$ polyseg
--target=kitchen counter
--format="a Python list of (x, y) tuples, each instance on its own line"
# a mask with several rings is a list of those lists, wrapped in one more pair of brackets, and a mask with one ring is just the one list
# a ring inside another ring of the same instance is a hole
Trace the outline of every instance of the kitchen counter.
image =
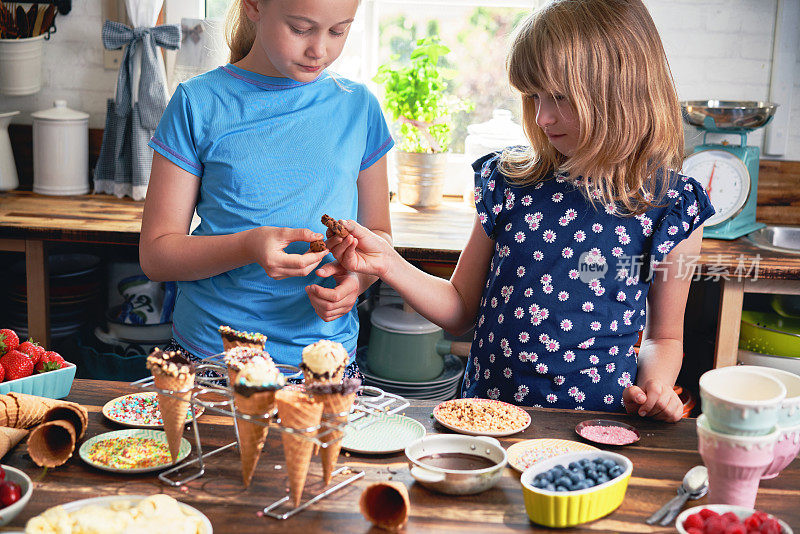
[[(477, 495), (456, 497), (431, 492), (412, 481), (403, 453), (374, 456), (341, 453), (340, 463), (365, 471), (366, 476), (283, 522), (256, 514), (264, 506), (285, 496), (286, 470), (274, 468), (284, 461), (279, 431), (270, 432), (250, 489), (243, 489), (238, 453), (233, 447), (207, 460), (205, 475), (179, 489), (162, 484), (154, 474), (120, 475), (90, 468), (75, 454), (65, 465), (42, 472), (27, 456), (24, 442), (16, 446), (2, 462), (23, 470), (35, 481), (34, 494), (25, 509), (2, 531), (18, 530), (31, 517), (52, 506), (80, 499), (109, 495), (166, 493), (208, 515), (216, 533), (280, 532), (375, 532), (358, 511), (358, 498), (369, 482), (391, 479), (409, 486), (411, 509), (406, 532), (462, 532), (488, 533), (514, 531), (553, 532), (529, 522), (526, 516), (518, 473), (508, 466), (497, 486)], [(636, 425), (642, 437), (636, 445), (613, 449), (629, 458), (635, 466), (623, 504), (612, 514), (569, 532), (674, 532), (672, 527), (647, 526), (643, 520), (671, 498), (688, 468), (703, 463), (698, 452), (694, 419), (685, 420), (673, 425), (624, 416), (603, 416)], [(800, 525), (800, 460), (795, 460), (777, 479), (762, 481), (755, 507), (778, 516), (792, 526)], [(103, 417), (101, 407), (112, 398), (139, 390), (126, 383), (77, 379), (67, 399), (84, 404), (89, 409), (89, 425), (85, 439), (120, 428)], [(533, 424), (522, 433), (500, 440), (505, 448), (523, 439), (542, 438), (578, 439), (573, 430), (577, 423), (597, 415), (589, 412), (529, 408)], [(200, 441), (206, 451), (236, 441), (231, 417), (208, 413), (199, 418)], [(430, 418), (433, 402), (415, 401), (403, 413), (421, 422), (429, 433), (448, 432)], [(318, 457), (313, 458), (304, 499), (320, 489), (321, 467)], [(190, 430), (184, 436), (193, 441)], [(691, 504), (705, 504), (705, 498)]]
[[(46, 247), (48, 241), (138, 245), (143, 203), (106, 195), (88, 195), (65, 197), (40, 195), (29, 192), (13, 191), (0, 193), (0, 250), (24, 251), (27, 260), (29, 329), (33, 338), (45, 340), (49, 339), (49, 325), (47, 313), (47, 296)], [(715, 366), (735, 365), (743, 296), (747, 292), (800, 294), (800, 256), (756, 248), (746, 237), (731, 241), (704, 239), (701, 253), (696, 263), (700, 276), (721, 283), (721, 291), (715, 359)], [(416, 209), (394, 202), (390, 204), (395, 246), (407, 260), (435, 264), (455, 264), (472, 228), (474, 208), (459, 200), (447, 200), (438, 208)]]

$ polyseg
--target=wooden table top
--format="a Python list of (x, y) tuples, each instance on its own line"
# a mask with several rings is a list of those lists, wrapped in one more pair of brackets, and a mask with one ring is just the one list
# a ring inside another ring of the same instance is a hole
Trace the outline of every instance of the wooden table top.
[[(258, 509), (286, 495), (286, 470), (274, 468), (284, 462), (279, 432), (273, 430), (270, 434), (250, 489), (243, 489), (238, 455), (235, 450), (226, 450), (207, 462), (205, 475), (180, 489), (163, 485), (153, 474), (118, 475), (90, 468), (75, 455), (63, 466), (44, 472), (30, 461), (23, 442), (4, 458), (3, 462), (23, 470), (35, 480), (34, 494), (26, 507), (11, 524), (0, 531), (22, 527), (29, 518), (54, 505), (87, 498), (110, 495), (166, 493), (198, 509), (208, 516), (217, 532), (367, 532), (371, 526), (358, 511), (359, 495), (369, 483), (390, 478), (409, 486), (411, 513), (406, 532), (499, 532), (512, 531), (553, 532), (530, 523), (525, 512), (518, 473), (508, 466), (497, 486), (478, 495), (457, 497), (434, 493), (412, 482), (403, 453), (378, 456), (369, 456), (341, 453), (340, 462), (365, 471), (366, 476), (285, 521), (256, 516)], [(643, 438), (635, 445), (617, 450), (633, 461), (634, 469), (624, 502), (613, 514), (569, 532), (674, 532), (671, 528), (646, 525), (643, 520), (672, 497), (685, 472), (694, 465), (701, 464), (693, 420), (685, 420), (675, 425), (658, 423), (621, 416), (604, 416), (635, 424)], [(756, 507), (780, 517), (792, 526), (800, 525), (800, 460), (795, 460), (778, 478), (761, 482)], [(90, 423), (85, 439), (120, 427), (106, 420), (101, 413), (102, 406), (114, 397), (138, 390), (125, 383), (76, 379), (68, 399), (84, 404), (89, 409)], [(522, 439), (541, 438), (575, 439), (573, 428), (578, 422), (592, 417), (591, 413), (538, 409), (530, 409), (533, 424), (522, 433), (500, 440), (506, 447)], [(199, 430), (204, 451), (236, 440), (230, 417), (207, 413), (199, 419)], [(430, 416), (433, 403), (420, 401), (405, 410), (405, 415), (421, 421), (429, 433), (448, 432), (433, 422)], [(318, 458), (312, 460), (305, 499), (321, 486), (321, 466)], [(694, 504), (705, 504), (704, 498)], [(191, 440), (191, 431), (184, 435)]]
[[(119, 199), (110, 195), (49, 196), (22, 191), (0, 192), (0, 238), (138, 245), (143, 204), (128, 198)], [(405, 258), (413, 261), (446, 263), (455, 264), (467, 240), (474, 220), (474, 209), (464, 202), (448, 199), (440, 206), (435, 208), (415, 209), (393, 201), (390, 206), (395, 246)], [(800, 254), (795, 255), (760, 249), (744, 237), (732, 241), (704, 239), (700, 257), (696, 263), (702, 273), (712, 276), (733, 275), (740, 273), (746, 278), (789, 280), (800, 280)]]

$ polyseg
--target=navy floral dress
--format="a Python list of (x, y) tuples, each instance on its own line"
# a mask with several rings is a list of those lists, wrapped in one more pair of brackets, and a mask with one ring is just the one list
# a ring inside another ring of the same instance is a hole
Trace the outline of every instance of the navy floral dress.
[(533, 186), (511, 186), (497, 168), (499, 154), (489, 154), (472, 164), (476, 172), (475, 202), (479, 219), (488, 236), (496, 243), (483, 293), (461, 396), (498, 399), (521, 405), (608, 411), (622, 411), (622, 391), (636, 380), (637, 364), (634, 346), (645, 323), (646, 296), (652, 280), (659, 276), (659, 264), (673, 247), (688, 236), (715, 212), (705, 192), (697, 180), (674, 173), (665, 199), (641, 216), (621, 216), (614, 206), (591, 205), (569, 177), (558, 172)]

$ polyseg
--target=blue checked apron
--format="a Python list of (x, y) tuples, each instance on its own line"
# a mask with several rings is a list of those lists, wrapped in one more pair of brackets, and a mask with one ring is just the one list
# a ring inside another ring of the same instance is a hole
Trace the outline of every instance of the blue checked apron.
[[(172, 50), (179, 48), (181, 37), (180, 25), (161, 25), (149, 28), (145, 27), (130, 28), (118, 22), (106, 21), (102, 30), (102, 39), (105, 49), (114, 50), (127, 45), (119, 71), (115, 99), (109, 99), (107, 105), (106, 122), (100, 154), (94, 173), (94, 184), (95, 192), (115, 194), (120, 197), (127, 195), (141, 201), (146, 193), (151, 167), (153, 150), (147, 146), (167, 105), (166, 82), (158, 63), (157, 46)], [(132, 85), (135, 51), (141, 47), (141, 71), (138, 90), (138, 102), (132, 102)]]

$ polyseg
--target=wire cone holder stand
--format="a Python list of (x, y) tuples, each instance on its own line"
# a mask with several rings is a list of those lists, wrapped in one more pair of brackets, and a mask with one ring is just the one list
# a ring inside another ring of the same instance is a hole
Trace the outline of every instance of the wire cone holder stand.
[[(195, 366), (195, 384), (191, 390), (164, 390), (155, 387), (152, 376), (132, 382), (132, 386), (183, 400), (179, 395), (191, 391), (190, 402), (192, 414), (197, 413), (196, 406), (201, 406), (207, 411), (289, 433), (310, 441), (320, 448), (326, 448), (342, 439), (345, 427), (350, 425), (359, 430), (368, 427), (375, 421), (371, 418), (358, 421), (369, 415), (383, 415), (396, 413), (408, 407), (410, 403), (403, 398), (371, 386), (361, 386), (356, 397), (352, 411), (335, 414), (323, 413), (321, 424), (310, 428), (298, 429), (283, 426), (277, 415), (277, 409), (262, 415), (249, 415), (237, 412), (234, 405), (232, 391), (227, 385), (227, 368), (222, 361), (223, 353), (205, 359)], [(192, 417), (190, 422), (194, 436), (196, 457), (186, 460), (159, 474), (158, 478), (165, 484), (175, 487), (183, 485), (205, 475), (205, 459), (240, 445), (238, 425), (233, 425), (237, 440), (207, 452), (203, 451), (197, 417)], [(332, 473), (334, 477), (341, 474), (354, 474), (348, 478), (333, 485), (297, 506), (283, 513), (273, 511), (291, 499), (288, 495), (263, 508), (264, 515), (281, 520), (287, 519), (318, 501), (365, 476), (364, 470), (356, 470), (347, 466), (340, 466)], [(278, 368), (290, 379), (302, 376), (300, 369), (294, 366), (277, 364)], [(335, 438), (324, 441), (320, 440), (333, 432), (339, 433)], [(222, 400), (210, 400), (202, 397), (220, 395)], [(335, 419), (348, 416), (348, 422), (338, 423)], [(194, 471), (185, 473), (192, 466)], [(290, 383), (285, 387), (294, 387)]]

